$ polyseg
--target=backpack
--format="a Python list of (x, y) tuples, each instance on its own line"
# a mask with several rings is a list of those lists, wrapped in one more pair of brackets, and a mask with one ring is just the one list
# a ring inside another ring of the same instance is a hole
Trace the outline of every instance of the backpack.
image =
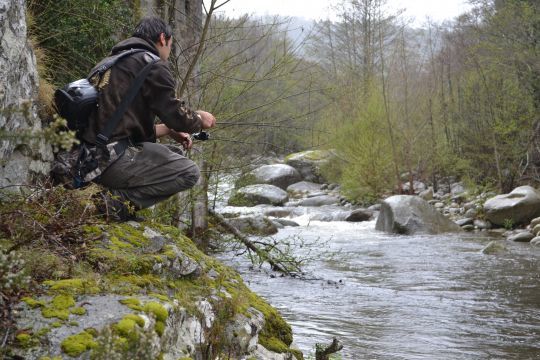
[[(63, 118), (67, 120), (67, 126), (69, 130), (80, 132), (84, 130), (88, 125), (88, 119), (92, 112), (96, 109), (98, 101), (98, 90), (91, 80), (97, 75), (99, 79), (108, 70), (124, 57), (141, 52), (148, 52), (143, 49), (130, 49), (105, 59), (97, 66), (93, 70), (88, 77), (74, 81), (55, 91), (54, 98), (54, 103), (57, 113)], [(156, 55), (151, 54), (153, 58)]]

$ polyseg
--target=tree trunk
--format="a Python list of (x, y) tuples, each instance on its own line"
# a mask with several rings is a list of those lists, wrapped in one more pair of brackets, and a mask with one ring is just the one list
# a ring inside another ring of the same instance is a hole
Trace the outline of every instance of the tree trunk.
[(209, 246), (207, 239), (206, 232), (208, 228), (208, 221), (207, 217), (208, 209), (208, 178), (207, 163), (201, 155), (198, 163), (201, 174), (199, 182), (192, 191), (194, 195), (193, 197), (192, 216), (192, 238), (199, 247), (201, 249), (205, 250)]

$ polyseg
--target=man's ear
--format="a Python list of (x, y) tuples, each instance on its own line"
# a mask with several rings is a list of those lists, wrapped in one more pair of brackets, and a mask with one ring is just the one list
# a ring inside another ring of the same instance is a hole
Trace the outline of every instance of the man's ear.
[(164, 46), (166, 46), (166, 40), (164, 32), (163, 34), (162, 32), (159, 36), (158, 43), (159, 41), (159, 45)]

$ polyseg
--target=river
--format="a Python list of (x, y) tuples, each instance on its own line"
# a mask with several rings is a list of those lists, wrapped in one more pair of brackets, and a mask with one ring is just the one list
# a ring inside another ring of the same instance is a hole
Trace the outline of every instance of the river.
[[(495, 255), (482, 254), (481, 250), (491, 239), (477, 235), (397, 236), (376, 231), (374, 221), (360, 223), (307, 221), (303, 216), (295, 219), (302, 226), (282, 228), (274, 237), (280, 240), (298, 237), (316, 244), (310, 248), (321, 257), (308, 264), (305, 269), (313, 281), (269, 275), (268, 271), (252, 270), (245, 259), (228, 257), (228, 263), (238, 270), (253, 291), (257, 292), (280, 311), (293, 328), (295, 345), (307, 355), (313, 354), (315, 343), (330, 343), (335, 336), (345, 345), (339, 356), (343, 359), (540, 359), (540, 248), (529, 244), (504, 242), (507, 250)], [(306, 254), (306, 246), (293, 250), (299, 255)], [(338, 256), (330, 256), (339, 251)]]

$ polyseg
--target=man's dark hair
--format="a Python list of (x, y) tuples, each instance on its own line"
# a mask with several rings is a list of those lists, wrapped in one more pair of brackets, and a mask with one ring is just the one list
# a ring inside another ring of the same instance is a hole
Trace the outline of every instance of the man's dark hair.
[(154, 16), (143, 18), (136, 27), (134, 32), (132, 36), (144, 39), (153, 43), (156, 43), (159, 39), (160, 34), (163, 33), (166, 40), (170, 39), (172, 35), (172, 30), (169, 24), (166, 24), (161, 18)]

